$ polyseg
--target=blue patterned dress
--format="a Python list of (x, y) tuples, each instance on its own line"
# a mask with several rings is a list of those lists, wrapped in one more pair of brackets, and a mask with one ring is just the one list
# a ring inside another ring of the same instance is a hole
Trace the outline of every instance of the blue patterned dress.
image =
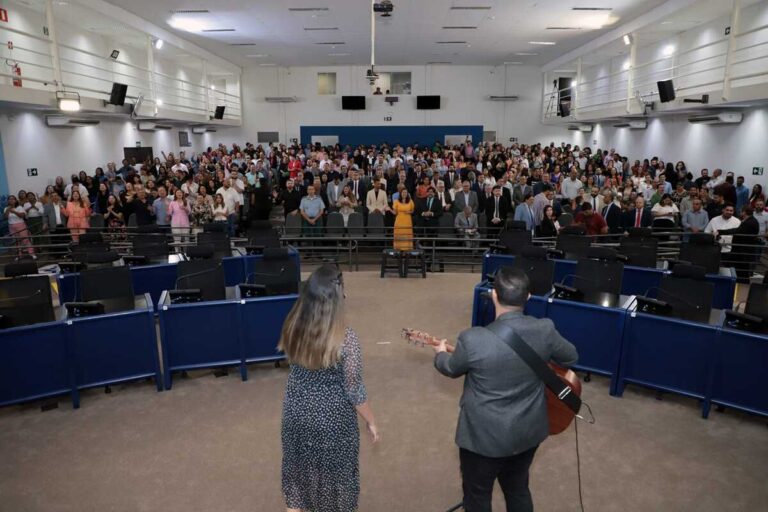
[(365, 403), (367, 397), (362, 375), (362, 363), (360, 346), (356, 333), (348, 327), (342, 347), (340, 361), (328, 369), (310, 370), (298, 365), (291, 365), (283, 405), (282, 428), (282, 488), (287, 507), (316, 512), (351, 512), (356, 510), (360, 487), (359, 474), (359, 432), (355, 406)]

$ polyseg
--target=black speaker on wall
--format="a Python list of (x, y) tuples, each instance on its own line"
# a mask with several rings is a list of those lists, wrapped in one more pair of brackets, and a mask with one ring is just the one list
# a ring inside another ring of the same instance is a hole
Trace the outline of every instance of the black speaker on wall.
[(124, 105), (127, 92), (127, 85), (119, 83), (113, 83), (109, 103), (115, 105), (120, 106)]
[(675, 99), (675, 92), (672, 80), (667, 80), (663, 81), (658, 81), (657, 84), (659, 94), (660, 102), (664, 103), (672, 101)]
[(225, 106), (217, 106), (215, 111), (214, 118), (214, 119), (219, 120), (223, 119), (224, 117)]

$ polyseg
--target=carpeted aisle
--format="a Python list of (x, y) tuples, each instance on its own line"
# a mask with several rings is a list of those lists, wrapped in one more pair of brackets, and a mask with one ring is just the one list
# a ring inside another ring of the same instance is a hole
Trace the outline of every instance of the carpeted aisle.
[[(284, 511), (280, 490), (280, 417), (283, 388), (287, 370), (264, 365), (251, 367), (250, 381), (242, 383), (234, 370), (228, 377), (215, 378), (210, 372), (194, 372), (186, 379), (176, 378), (171, 392), (157, 393), (149, 382), (116, 387), (109, 396), (95, 389), (84, 394), (82, 409), (75, 411), (62, 403), (61, 408), (41, 414), (38, 404), (0, 409), (0, 511), (118, 511)], [(380, 279), (375, 272), (346, 273), (349, 324), (358, 331), (363, 345), (366, 383), (384, 440), (373, 448), (365, 437), (361, 442), (362, 512), (412, 511), (443, 512), (461, 499), (458, 456), (453, 439), (462, 380), (445, 379), (432, 368), (432, 349), (409, 346), (398, 335), (403, 326), (414, 326), (451, 339), (470, 323), (472, 291), (479, 274), (430, 274), (427, 279)], [(768, 432), (766, 420), (730, 411), (701, 420), (696, 401), (667, 396), (660, 402), (649, 392), (630, 386), (621, 400), (608, 396), (608, 379), (596, 378), (585, 385), (585, 396), (599, 420), (596, 425), (579, 425), (585, 510), (597, 512), (762, 511), (768, 501)], [(544, 443), (537, 454), (531, 478), (537, 511), (579, 511), (573, 429)], [(497, 489), (494, 510), (503, 510), (503, 498)]]

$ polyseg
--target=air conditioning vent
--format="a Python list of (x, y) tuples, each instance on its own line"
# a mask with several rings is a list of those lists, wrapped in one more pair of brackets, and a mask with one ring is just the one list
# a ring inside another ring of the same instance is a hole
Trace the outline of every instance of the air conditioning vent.
[(296, 102), (298, 101), (296, 96), (289, 96), (285, 97), (265, 97), (265, 101), (271, 103), (289, 103)]
[(625, 121), (616, 123), (612, 125), (615, 128), (629, 128), (632, 130), (642, 130), (647, 128), (647, 121), (643, 120), (631, 120), (629, 121)]
[(88, 126), (92, 126), (100, 124), (100, 120), (89, 118), (75, 118), (66, 116), (52, 115), (48, 115), (46, 118), (46, 125), (50, 127), (72, 128)]
[(487, 98), (491, 101), (517, 101), (520, 97), (516, 95), (492, 95)]
[(720, 113), (706, 114), (689, 117), (687, 122), (694, 124), (740, 124), (744, 115), (740, 112), (722, 112)]
[(580, 125), (570, 125), (568, 126), (568, 130), (572, 131), (591, 132), (593, 129), (593, 125), (586, 124), (582, 124)]
[(166, 125), (153, 122), (149, 121), (140, 121), (137, 127), (139, 131), (149, 131), (168, 130), (172, 129), (172, 125)]

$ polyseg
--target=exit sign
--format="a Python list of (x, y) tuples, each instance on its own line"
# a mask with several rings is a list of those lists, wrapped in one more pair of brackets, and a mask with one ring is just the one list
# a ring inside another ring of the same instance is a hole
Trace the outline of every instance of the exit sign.
[(30, 177), (39, 175), (38, 174), (38, 169), (36, 168), (27, 168), (27, 175)]
[(0, 8), (0, 22), (8, 22), (8, 12), (6, 9), (2, 8)]
[(755, 175), (763, 175), (763, 167), (753, 167), (752, 170), (752, 174)]

